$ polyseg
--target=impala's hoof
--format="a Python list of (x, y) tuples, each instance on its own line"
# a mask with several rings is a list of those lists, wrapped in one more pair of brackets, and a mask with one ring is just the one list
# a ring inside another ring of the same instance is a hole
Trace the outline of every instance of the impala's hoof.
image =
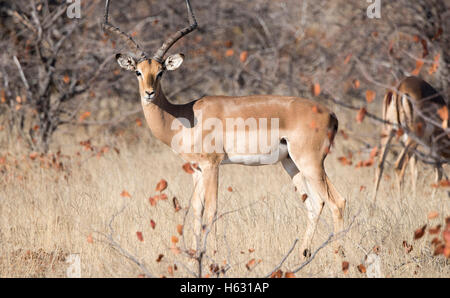
[(335, 251), (336, 256), (343, 258), (345, 258), (345, 252), (343, 246), (339, 246)]
[(305, 249), (303, 252), (303, 256), (307, 259), (309, 259), (311, 257), (311, 253), (310, 249)]

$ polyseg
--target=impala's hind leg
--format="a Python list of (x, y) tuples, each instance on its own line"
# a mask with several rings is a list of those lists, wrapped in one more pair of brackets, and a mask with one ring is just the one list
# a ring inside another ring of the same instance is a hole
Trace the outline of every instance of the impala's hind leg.
[[(323, 166), (323, 158), (309, 158), (297, 159), (297, 162), (291, 163), (288, 161), (284, 162), (283, 165), (287, 171), (295, 164), (297, 171), (291, 171), (290, 175), (294, 173), (292, 179), (295, 186), (299, 189), (303, 189), (308, 196), (305, 201), (308, 217), (308, 223), (301, 247), (300, 253), (307, 258), (312, 254), (311, 246), (313, 238), (317, 228), (318, 221), (322, 212), (324, 204), (327, 203), (332, 212), (334, 228), (334, 234), (338, 236), (339, 232), (343, 231), (344, 224), (343, 221), (343, 215), (345, 207), (345, 201), (336, 190), (327, 176)], [(335, 252), (343, 256), (343, 248), (339, 241), (335, 241)]]

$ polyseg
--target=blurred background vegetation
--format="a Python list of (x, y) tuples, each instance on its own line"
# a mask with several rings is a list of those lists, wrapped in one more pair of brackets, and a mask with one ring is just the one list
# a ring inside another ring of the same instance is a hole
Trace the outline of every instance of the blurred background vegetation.
[[(400, 78), (411, 74), (420, 75), (448, 97), (449, 91), (450, 38), (448, 32), (450, 19), (449, 0), (381, 1), (381, 19), (369, 19), (365, 13), (370, 4), (362, 0), (313, 1), (309, 0), (226, 0), (193, 0), (192, 4), (200, 26), (198, 31), (179, 41), (170, 52), (183, 52), (186, 56), (185, 64), (179, 71), (168, 74), (163, 81), (163, 88), (173, 102), (186, 102), (206, 95), (284, 94), (314, 98), (319, 101), (333, 101), (353, 111), (363, 109), (378, 115), (384, 91)], [(81, 1), (81, 19), (71, 19), (66, 16), (68, 2), (51, 0), (1, 0), (0, 5), (0, 46), (2, 50), (0, 55), (1, 128), (21, 138), (30, 150), (45, 152), (50, 149), (52, 136), (61, 126), (92, 125), (113, 128), (134, 120), (140, 112), (137, 83), (132, 74), (121, 72), (114, 59), (114, 53), (128, 51), (119, 41), (109, 39), (101, 31), (104, 4), (102, 0)], [(155, 51), (169, 34), (183, 27), (188, 23), (184, 1), (137, 0), (133, 1), (112, 1), (111, 18), (113, 23), (132, 35), (149, 52)]]

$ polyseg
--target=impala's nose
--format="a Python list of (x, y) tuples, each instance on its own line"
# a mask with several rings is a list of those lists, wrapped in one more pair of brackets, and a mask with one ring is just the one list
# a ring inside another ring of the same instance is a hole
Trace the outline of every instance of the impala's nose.
[(144, 92), (146, 93), (147, 100), (148, 99), (152, 100), (155, 96), (155, 92), (153, 91), (150, 92), (148, 91)]

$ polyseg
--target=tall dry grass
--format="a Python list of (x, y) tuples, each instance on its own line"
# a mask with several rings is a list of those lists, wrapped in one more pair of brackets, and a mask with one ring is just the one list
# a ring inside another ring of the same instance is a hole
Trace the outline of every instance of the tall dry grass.
[[(190, 176), (182, 170), (182, 160), (173, 154), (171, 150), (152, 138), (147, 127), (133, 127), (112, 133), (101, 130), (67, 129), (58, 133), (52, 152), (62, 151), (56, 163), (45, 164), (38, 155), (33, 161), (27, 152), (23, 151), (20, 141), (3, 132), (0, 157), (6, 157), (1, 165), (0, 184), (0, 277), (64, 277), (66, 268), (65, 257), (70, 254), (80, 254), (83, 277), (135, 277), (142, 273), (138, 267), (109, 245), (102, 233), (109, 233), (108, 225), (113, 215), (117, 215), (112, 223), (114, 238), (122, 247), (142, 261), (155, 276), (170, 276), (167, 268), (177, 262), (175, 277), (189, 277), (188, 269), (195, 270), (194, 262), (171, 251), (171, 236), (177, 235), (177, 226), (184, 222), (184, 211), (175, 212), (171, 200), (175, 195), (184, 209), (188, 206), (193, 188)], [(373, 167), (357, 169), (353, 166), (343, 166), (337, 159), (351, 151), (356, 152), (359, 144), (351, 139), (345, 140), (340, 133), (336, 141), (336, 147), (326, 160), (326, 169), (331, 179), (347, 201), (345, 225), (353, 224), (345, 237), (346, 260), (351, 264), (347, 275), (335, 264), (330, 246), (324, 247), (310, 264), (296, 275), (302, 277), (365, 277), (356, 267), (374, 247), (379, 247), (383, 275), (389, 277), (450, 277), (450, 265), (442, 256), (434, 257), (429, 235), (413, 241), (413, 231), (426, 223), (430, 226), (443, 222), (445, 216), (450, 214), (449, 196), (445, 190), (440, 190), (431, 198), (433, 173), (431, 168), (420, 165), (419, 192), (415, 198), (409, 191), (410, 183), (407, 178), (404, 193), (399, 199), (392, 179), (384, 178), (374, 216), (370, 217), (370, 198), (373, 182)], [(260, 277), (268, 273), (278, 264), (297, 238), (301, 238), (305, 230), (306, 211), (288, 176), (280, 166), (248, 167), (231, 165), (221, 167), (219, 191), (219, 214), (230, 212), (216, 223), (209, 241), (206, 268), (212, 263), (232, 265), (227, 277)], [(316, 249), (332, 231), (331, 214), (326, 208), (320, 220), (314, 243)], [(168, 181), (168, 200), (151, 207), (147, 198), (156, 194), (155, 185), (162, 178)], [(283, 272), (291, 270), (302, 262), (298, 246), (282, 267)], [(186, 218), (185, 237), (189, 248), (192, 232), (192, 213)], [(92, 138), (93, 151), (86, 151), (78, 142)], [(438, 219), (427, 220), (429, 211), (439, 211)], [(405, 253), (403, 241), (414, 246), (411, 252)], [(257, 264), (249, 271), (245, 265), (253, 258)], [(367, 152), (353, 155), (354, 160), (367, 158)], [(142, 232), (144, 242), (137, 239), (136, 231)], [(109, 148), (98, 156), (97, 152), (105, 146)], [(125, 189), (131, 197), (120, 196)], [(151, 219), (157, 224), (154, 230), (150, 225)], [(160, 262), (156, 261), (161, 253), (165, 255)], [(340, 113), (339, 118), (344, 119), (347, 115)], [(62, 162), (63, 169), (59, 168), (58, 162)]]

